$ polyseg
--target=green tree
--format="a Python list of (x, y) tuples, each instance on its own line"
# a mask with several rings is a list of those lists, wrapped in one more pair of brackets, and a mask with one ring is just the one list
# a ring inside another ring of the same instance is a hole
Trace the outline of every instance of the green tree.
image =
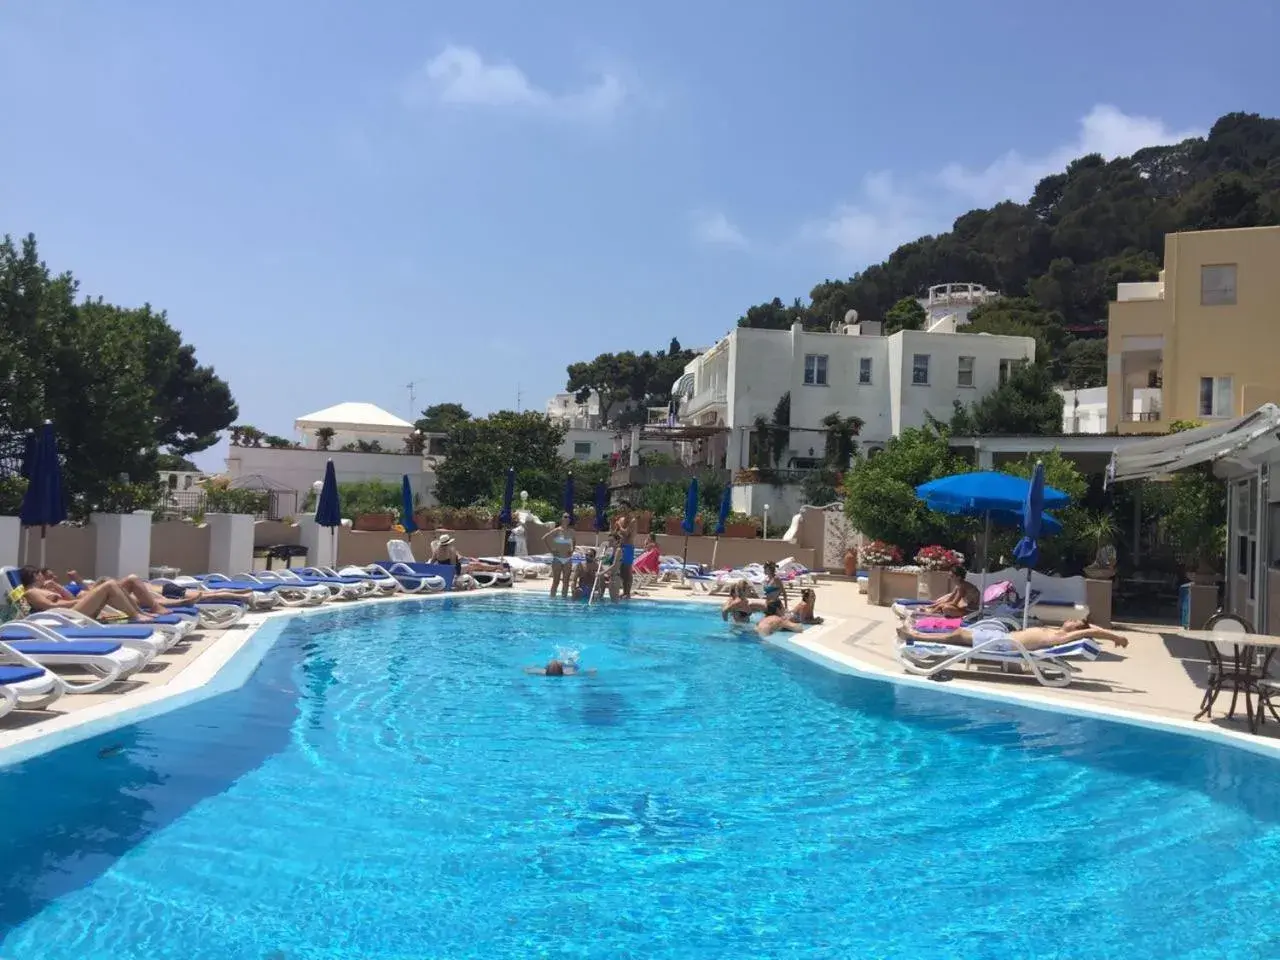
[(198, 472), (199, 468), (190, 459), (171, 453), (159, 453), (156, 459), (156, 469), (162, 471)]
[(558, 452), (567, 432), (540, 413), (503, 411), (488, 416), (454, 423), (447, 434), (448, 457), (437, 466), (436, 496), (445, 506), (462, 507), (488, 501), (501, 494), (508, 467), (516, 468), (518, 488), (527, 490), (533, 498), (555, 502), (560, 495), (555, 482), (565, 474), (565, 465)]
[(928, 481), (971, 469), (966, 461), (951, 450), (948, 431), (927, 427), (904, 430), (897, 438), (891, 438), (879, 455), (857, 461), (845, 475), (846, 512), (854, 528), (869, 538), (883, 540), (900, 547), (909, 558), (920, 546), (936, 543), (957, 548), (970, 537), (974, 528), (972, 521), (935, 512), (926, 508), (915, 492), (917, 486)]
[(885, 313), (883, 330), (886, 336), (904, 330), (914, 331), (923, 329), (927, 316), (926, 311), (914, 296), (903, 296)]
[(317, 449), (326, 451), (330, 449), (333, 439), (336, 434), (336, 429), (327, 426), (319, 428), (315, 431), (315, 435), (317, 442)]
[(1026, 363), (1015, 367), (1005, 383), (967, 408), (957, 402), (950, 426), (952, 433), (962, 436), (1002, 435), (1054, 435), (1062, 432), (1063, 416), (1063, 398), (1054, 387), (1049, 371), (1039, 364)]
[(605, 423), (618, 426), (645, 422), (645, 407), (668, 404), (672, 386), (695, 355), (693, 351), (683, 349), (674, 337), (666, 350), (601, 354), (592, 361), (572, 364), (567, 369), (568, 377), (566, 389), (574, 393), (578, 402), (586, 402), (594, 391), (599, 397), (601, 418)]
[(79, 515), (104, 502), (113, 489), (154, 476), (162, 448), (182, 457), (209, 447), (238, 413), (227, 386), (207, 367), (197, 364), (193, 351), (169, 325), (166, 316), (148, 306), (126, 309), (97, 299), (77, 302), (78, 286), (70, 274), (54, 275), (39, 258), (35, 239), (29, 236), (18, 246), (9, 236), (0, 241), (0, 383), (0, 432), (18, 433), (48, 419), (55, 423), (70, 511)]
[(1101, 387), (1106, 385), (1107, 346), (1105, 339), (1076, 339), (1067, 344), (1062, 359), (1065, 370), (1065, 386), (1074, 389)]
[(958, 328), (959, 332), (969, 334), (987, 334), (1030, 337), (1036, 341), (1036, 362), (1050, 367), (1057, 374), (1056, 366), (1067, 341), (1067, 334), (1063, 326), (1061, 316), (1045, 310), (1032, 298), (1001, 298), (975, 308), (969, 315), (969, 323)]
[(471, 415), (461, 404), (450, 402), (431, 405), (423, 410), (421, 416), (415, 423), (415, 428), (424, 433), (446, 433), (457, 423), (471, 419)]
[(790, 305), (784, 304), (780, 298), (775, 297), (772, 301), (750, 307), (739, 319), (737, 326), (747, 328), (785, 330), (791, 328), (794, 323), (799, 322), (808, 326), (812, 325), (815, 321), (810, 311), (798, 297)]

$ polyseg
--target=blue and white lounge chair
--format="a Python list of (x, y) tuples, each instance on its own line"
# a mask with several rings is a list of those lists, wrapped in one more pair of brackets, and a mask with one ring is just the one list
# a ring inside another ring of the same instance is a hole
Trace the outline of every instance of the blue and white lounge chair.
[[(387, 561), (371, 563), (367, 568), (371, 574), (380, 577), (390, 577), (396, 582), (399, 590), (408, 593), (437, 593), (445, 590), (447, 586), (446, 579), (442, 576), (416, 572), (409, 564)], [(449, 568), (451, 574), (454, 568)]]
[(243, 582), (235, 580), (223, 574), (204, 574), (199, 577), (187, 576), (174, 577), (171, 582), (181, 587), (192, 589), (223, 589), (234, 590), (250, 594), (247, 603), (251, 610), (271, 610), (284, 604), (283, 598), (278, 594), (276, 585), (268, 585), (257, 582)]
[(40, 666), (20, 665), (0, 665), (0, 718), (16, 709), (41, 709), (59, 698), (64, 692), (53, 673)]
[(26, 631), (22, 625), (0, 627), (0, 664), (46, 668), (71, 667), (93, 673), (98, 679), (85, 683), (76, 683), (55, 674), (55, 679), (65, 693), (91, 693), (100, 691), (118, 680), (125, 679), (142, 668), (144, 661), (142, 655), (111, 640), (75, 640), (31, 638), (31, 624), (26, 624)]
[(998, 622), (983, 621), (969, 628), (974, 632), (974, 644), (969, 646), (915, 640), (898, 642), (897, 651), (898, 659), (908, 673), (926, 677), (934, 677), (958, 665), (996, 665), (1006, 670), (1012, 667), (1024, 667), (1045, 687), (1066, 687), (1081, 670), (1068, 662), (1068, 658), (1095, 659), (1101, 651), (1095, 642), (1087, 638), (1060, 644), (1052, 647), (1029, 650)]
[(235, 580), (245, 582), (254, 582), (275, 587), (283, 603), (287, 606), (314, 606), (322, 603), (332, 595), (328, 587), (318, 584), (302, 582), (299, 578), (287, 578), (278, 571), (264, 571), (235, 573)]

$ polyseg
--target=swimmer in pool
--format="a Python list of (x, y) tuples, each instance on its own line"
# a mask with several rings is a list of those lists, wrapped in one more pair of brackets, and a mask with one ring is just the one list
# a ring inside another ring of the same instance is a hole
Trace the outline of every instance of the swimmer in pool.
[(564, 660), (553, 658), (543, 667), (525, 667), (525, 673), (533, 675), (541, 675), (550, 677), (571, 676), (584, 672), (588, 675), (594, 675), (596, 672), (594, 668), (582, 672), (573, 660)]
[(757, 632), (763, 639), (778, 631), (791, 632), (801, 632), (805, 629), (803, 625), (792, 620), (787, 616), (781, 600), (773, 599), (766, 602), (765, 615), (755, 628)]
[(728, 598), (722, 607), (722, 619), (727, 621), (731, 619), (738, 624), (747, 623), (754, 612), (763, 612), (765, 604), (758, 601), (754, 602), (750, 599), (748, 581), (744, 580), (738, 580), (731, 585)]

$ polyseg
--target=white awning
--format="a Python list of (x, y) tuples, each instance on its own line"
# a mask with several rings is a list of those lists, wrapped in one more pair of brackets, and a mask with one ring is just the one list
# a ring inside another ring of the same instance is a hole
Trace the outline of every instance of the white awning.
[(1273, 404), (1265, 404), (1257, 410), (1243, 417), (1190, 430), (1118, 446), (1112, 456), (1107, 475), (1108, 483), (1162, 476), (1201, 463), (1212, 462), (1230, 458), (1243, 459), (1264, 454), (1280, 445), (1280, 408)]
[(684, 374), (673, 384), (671, 394), (673, 398), (687, 397), (693, 395), (695, 377), (694, 373), (690, 372)]

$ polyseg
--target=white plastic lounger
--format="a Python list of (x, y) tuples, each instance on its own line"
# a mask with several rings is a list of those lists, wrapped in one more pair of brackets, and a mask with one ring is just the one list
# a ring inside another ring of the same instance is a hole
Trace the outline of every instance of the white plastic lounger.
[(415, 571), (404, 563), (393, 563), (388, 567), (375, 562), (369, 565), (368, 569), (373, 575), (390, 577), (396, 582), (399, 590), (412, 594), (424, 594), (442, 592), (446, 585), (444, 578), (437, 575), (427, 575)]
[(329, 567), (311, 567), (306, 569), (319, 572), (327, 576), (342, 578), (354, 582), (359, 581), (365, 584), (367, 595), (377, 594), (388, 595), (398, 592), (399, 586), (393, 577), (380, 575), (358, 565), (350, 565), (339, 570)]
[(0, 627), (0, 663), (14, 666), (69, 667), (92, 673), (98, 679), (85, 683), (76, 683), (56, 675), (54, 679), (64, 693), (95, 693), (142, 669), (145, 661), (141, 653), (124, 647), (120, 642), (109, 640), (67, 640), (37, 624), (17, 623)]
[(273, 587), (281, 603), (286, 606), (294, 607), (319, 605), (330, 596), (330, 591), (325, 587), (290, 581), (283, 578), (275, 571), (258, 571), (254, 573), (241, 572), (235, 575), (234, 581), (253, 583), (260, 585)]
[(1085, 639), (1030, 651), (1007, 633), (1002, 633), (972, 647), (923, 641), (899, 642), (897, 649), (898, 658), (907, 672), (917, 676), (934, 677), (959, 664), (999, 665), (1003, 668), (1016, 665), (1025, 667), (1042, 685), (1050, 687), (1066, 687), (1081, 670), (1066, 661), (1070, 657), (1082, 657), (1093, 661), (1101, 651), (1093, 641)]
[(266, 585), (256, 581), (251, 582), (234, 580), (223, 574), (204, 574), (199, 577), (187, 576), (177, 576), (171, 581), (180, 586), (193, 589), (230, 589), (250, 592), (248, 603), (252, 610), (269, 610), (283, 605), (283, 599), (278, 593), (274, 585)]
[(158, 652), (165, 652), (186, 638), (194, 624), (188, 618), (180, 617), (164, 618), (176, 622), (155, 623), (150, 621), (138, 622), (121, 621), (108, 623), (102, 622), (69, 608), (34, 612), (23, 621), (46, 624), (56, 627), (65, 627), (95, 630), (123, 627), (147, 632), (145, 641), (134, 641), (125, 645), (134, 646), (144, 643)]
[(64, 692), (53, 673), (41, 667), (23, 664), (16, 666), (8, 665), (0, 666), (0, 718), (16, 709), (41, 709), (58, 699)]

